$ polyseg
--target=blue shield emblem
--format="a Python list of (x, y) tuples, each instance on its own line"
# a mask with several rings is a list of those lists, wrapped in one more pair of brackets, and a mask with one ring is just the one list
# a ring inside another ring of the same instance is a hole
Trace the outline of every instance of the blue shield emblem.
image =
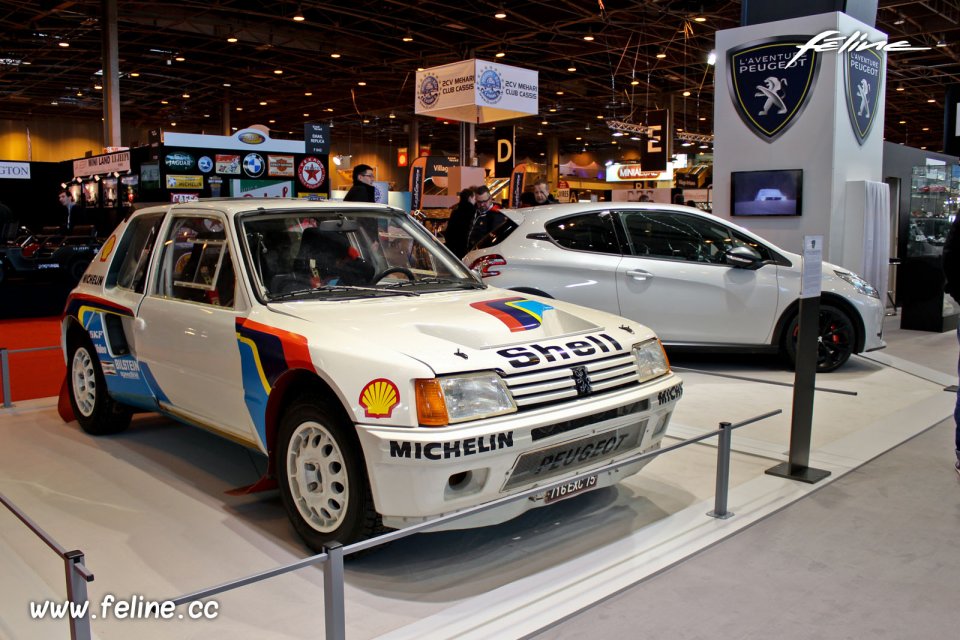
[(875, 119), (881, 92), (881, 82), (884, 75), (884, 56), (875, 50), (870, 49), (862, 51), (846, 51), (844, 64), (845, 76), (845, 90), (848, 112), (855, 135), (859, 144), (863, 144)]
[(739, 115), (746, 125), (767, 142), (771, 142), (781, 135), (794, 123), (805, 107), (815, 83), (821, 55), (810, 49), (791, 63), (792, 59), (799, 51), (798, 47), (807, 43), (811, 39), (807, 36), (780, 36), (749, 43), (731, 49), (728, 53), (728, 84), (732, 100)]

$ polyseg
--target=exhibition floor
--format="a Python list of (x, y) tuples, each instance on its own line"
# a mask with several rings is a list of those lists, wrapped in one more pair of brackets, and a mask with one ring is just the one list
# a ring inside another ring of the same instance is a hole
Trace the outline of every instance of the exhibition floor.
[[(805, 624), (804, 600), (820, 588), (812, 581), (784, 604), (790, 614), (778, 618), (771, 610), (781, 598), (751, 583), (772, 570), (814, 573), (830, 582), (835, 546), (858, 546), (840, 525), (855, 524), (877, 566), (893, 567), (932, 550), (895, 547), (886, 532), (891, 518), (924, 507), (957, 517), (957, 477), (950, 469), (950, 437), (943, 425), (907, 444), (904, 450), (943, 432), (943, 442), (920, 464), (933, 494), (945, 484), (953, 498), (921, 500), (903, 489), (911, 465), (885, 463), (894, 453), (861, 466), (951, 416), (954, 398), (942, 388), (956, 382), (957, 344), (953, 333), (934, 334), (896, 330), (897, 318), (887, 318), (888, 350), (855, 358), (839, 372), (817, 377), (819, 387), (856, 392), (857, 396), (816, 393), (811, 466), (832, 471), (829, 479), (813, 486), (763, 474), (764, 470), (785, 459), (789, 433), (791, 388), (712, 375), (721, 373), (790, 383), (793, 374), (764, 359), (677, 360), (686, 388), (669, 433), (676, 440), (714, 429), (719, 421), (738, 422), (778, 408), (785, 413), (734, 431), (728, 520), (713, 520), (716, 450), (713, 440), (668, 453), (626, 482), (532, 512), (503, 525), (466, 531), (416, 535), (346, 563), (347, 638), (510, 638), (543, 632), (543, 637), (752, 637), (753, 620), (773, 621), (762, 634), (791, 637), (791, 626)], [(223, 492), (256, 480), (264, 461), (238, 445), (155, 416), (138, 416), (128, 433), (96, 439), (57, 418), (54, 398), (22, 402), (0, 413), (0, 490), (65, 547), (82, 549), (97, 579), (88, 586), (94, 607), (108, 594), (162, 600), (289, 563), (306, 555), (275, 494), (231, 498)], [(220, 614), (215, 621), (163, 621), (93, 620), (96, 638), (315, 638), (323, 635), (322, 570), (312, 567), (217, 596)], [(0, 511), (0, 638), (67, 638), (66, 622), (30, 620), (28, 602), (64, 598), (62, 563), (6, 510)], [(869, 475), (877, 482), (871, 496), (885, 500), (881, 508), (855, 510), (841, 484)], [(878, 605), (923, 611), (897, 590), (922, 589), (921, 577), (892, 585)], [(844, 614), (843, 594), (856, 597), (854, 581), (831, 585), (837, 615)], [(867, 621), (858, 633), (813, 633), (814, 637), (880, 636), (880, 631)], [(760, 532), (797, 545), (795, 566), (786, 561), (784, 550)], [(707, 613), (722, 602), (728, 617), (721, 629)], [(548, 626), (619, 592), (623, 593), (553, 628)], [(778, 518), (801, 513), (795, 527), (777, 527)], [(642, 621), (655, 614), (660, 627), (641, 634)], [(822, 536), (800, 535), (804, 522)]]

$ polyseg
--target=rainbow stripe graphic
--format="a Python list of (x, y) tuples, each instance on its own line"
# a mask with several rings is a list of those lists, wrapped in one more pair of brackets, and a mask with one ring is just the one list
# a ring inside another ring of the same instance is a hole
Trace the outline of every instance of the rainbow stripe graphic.
[(513, 332), (527, 331), (541, 326), (544, 312), (554, 308), (549, 305), (520, 297), (514, 297), (474, 303), (469, 306), (494, 316), (502, 322)]

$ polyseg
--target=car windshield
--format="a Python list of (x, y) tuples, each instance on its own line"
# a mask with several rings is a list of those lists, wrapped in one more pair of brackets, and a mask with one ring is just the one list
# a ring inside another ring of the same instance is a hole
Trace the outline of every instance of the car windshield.
[(336, 210), (319, 208), (254, 214), (241, 217), (240, 227), (247, 246), (248, 264), (252, 282), (264, 301), (274, 301), (307, 298), (345, 298), (410, 295), (446, 290), (484, 287), (461, 262), (442, 248), (430, 233), (409, 216), (394, 210)]

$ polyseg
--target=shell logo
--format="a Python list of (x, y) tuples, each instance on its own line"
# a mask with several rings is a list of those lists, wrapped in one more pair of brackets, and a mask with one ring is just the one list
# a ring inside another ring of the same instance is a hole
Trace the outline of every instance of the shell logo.
[(398, 388), (392, 381), (382, 378), (368, 382), (361, 392), (359, 402), (365, 409), (365, 416), (371, 418), (389, 418), (394, 408), (399, 402), (400, 397)]
[(116, 241), (116, 235), (111, 235), (102, 248), (101, 251), (99, 260), (104, 263), (108, 258), (112, 251), (115, 245)]

